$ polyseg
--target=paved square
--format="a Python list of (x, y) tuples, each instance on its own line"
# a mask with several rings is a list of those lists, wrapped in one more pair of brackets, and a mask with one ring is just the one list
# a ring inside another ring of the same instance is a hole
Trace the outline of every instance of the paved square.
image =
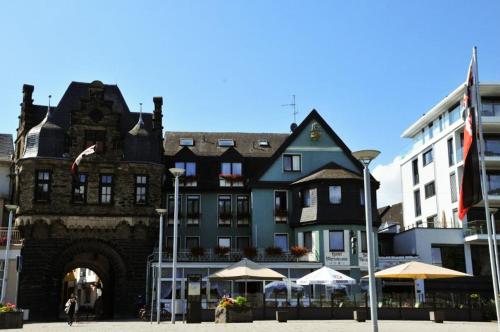
[[(55, 332), (72, 330), (90, 332), (115, 332), (132, 331), (136, 332), (157, 331), (197, 331), (210, 332), (227, 331), (250, 332), (258, 331), (267, 332), (304, 332), (308, 331), (321, 332), (327, 331), (342, 332), (371, 332), (370, 322), (360, 323), (343, 320), (303, 321), (290, 321), (286, 323), (279, 323), (275, 321), (257, 321), (253, 323), (225, 324), (204, 323), (200, 324), (183, 324), (182, 322), (171, 325), (168, 321), (159, 325), (155, 323), (132, 321), (108, 322), (85, 322), (74, 324), (71, 328), (65, 323), (33, 323), (24, 325), (24, 332)], [(446, 322), (442, 324), (438, 324), (427, 321), (380, 321), (379, 326), (379, 332), (465, 332), (474, 331), (489, 332), (497, 331), (497, 322)]]

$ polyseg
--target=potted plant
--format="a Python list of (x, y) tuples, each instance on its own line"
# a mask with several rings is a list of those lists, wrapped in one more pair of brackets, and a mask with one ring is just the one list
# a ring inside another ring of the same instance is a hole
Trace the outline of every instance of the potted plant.
[(23, 328), (23, 313), (20, 309), (19, 311), (14, 304), (6, 303), (0, 303), (0, 329), (6, 329)]
[(257, 256), (258, 252), (257, 253), (257, 248), (253, 247), (247, 247), (243, 249), (243, 252), (244, 256), (251, 259)]
[(219, 303), (215, 311), (215, 323), (226, 323), (249, 322), (253, 322), (253, 313), (251, 308), (247, 305), (247, 301), (245, 297), (239, 296), (235, 299), (228, 297), (223, 297)]
[(202, 247), (192, 247), (194, 248), (190, 248), (190, 252), (193, 257), (200, 257), (204, 255), (205, 253), (205, 249)]
[(278, 247), (267, 247), (265, 250), (267, 255), (272, 256), (278, 256), (283, 254), (283, 252), (282, 248)]
[(308, 253), (308, 249), (304, 247), (298, 246), (294, 246), (290, 248), (291, 255), (292, 254), (297, 260), (299, 259)]

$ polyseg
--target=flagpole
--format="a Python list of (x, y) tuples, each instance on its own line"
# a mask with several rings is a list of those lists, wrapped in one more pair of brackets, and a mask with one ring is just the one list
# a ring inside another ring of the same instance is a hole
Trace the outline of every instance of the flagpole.
[(477, 47), (473, 47), (473, 74), (475, 94), (474, 100), (476, 104), (474, 108), (477, 124), (479, 136), (479, 158), (481, 170), (481, 180), (483, 199), (484, 204), (488, 237), (489, 256), (490, 260), (491, 272), (493, 284), (494, 296), (497, 318), (498, 329), (500, 330), (500, 306), (498, 292), (498, 286), (497, 271), (494, 257), (495, 257), (496, 248), (493, 248), (492, 233), (491, 218), (489, 206), (488, 191), (489, 193), (484, 159), (484, 146), (482, 128), (482, 108), (479, 87), (478, 67), (477, 60)]

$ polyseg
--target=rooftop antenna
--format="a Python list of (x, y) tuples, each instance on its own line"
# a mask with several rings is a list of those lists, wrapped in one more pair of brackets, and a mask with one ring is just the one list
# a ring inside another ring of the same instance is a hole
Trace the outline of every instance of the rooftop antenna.
[(293, 112), (292, 112), (294, 120), (291, 126), (291, 131), (294, 131), (297, 126), (296, 123), (296, 116), (298, 113), (296, 106), (296, 98), (295, 94), (292, 94), (292, 103), (288, 104), (284, 104), (280, 106), (287, 107), (291, 107), (293, 108)]
[(286, 107), (288, 106), (293, 108), (293, 114), (292, 112), (294, 119), (294, 123), (296, 123), (296, 116), (298, 113), (297, 109), (296, 108), (296, 98), (295, 94), (292, 94), (292, 103), (288, 104), (283, 104), (280, 106)]

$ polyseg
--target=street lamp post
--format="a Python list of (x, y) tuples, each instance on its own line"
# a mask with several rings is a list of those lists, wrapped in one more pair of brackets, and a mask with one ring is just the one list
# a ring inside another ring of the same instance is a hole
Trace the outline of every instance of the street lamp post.
[(365, 205), (366, 233), (367, 240), (369, 285), (370, 301), (370, 310), (372, 325), (372, 332), (378, 332), (377, 300), (376, 288), (374, 275), (375, 263), (374, 240), (372, 222), (371, 193), (370, 175), (368, 167), (371, 161), (377, 157), (380, 153), (378, 150), (362, 150), (353, 153), (354, 157), (363, 163), (364, 167), (364, 183)]
[(180, 168), (170, 168), (169, 170), (175, 178), (174, 193), (174, 219), (173, 242), (173, 248), (172, 271), (172, 290), (171, 313), (171, 323), (175, 325), (175, 320), (176, 310), (175, 306), (176, 298), (176, 279), (177, 257), (177, 247), (178, 225), (178, 212), (179, 182), (179, 177), (184, 174), (185, 170)]
[(0, 302), (3, 303), (5, 302), (6, 293), (8, 280), (8, 267), (9, 251), (11, 242), (12, 228), (13, 218), (14, 214), (18, 207), (15, 205), (4, 205), (9, 211), (9, 216), (7, 234), (7, 239), (5, 252), (4, 263), (3, 275), (2, 282)]
[(163, 230), (164, 216), (167, 211), (164, 209), (156, 209), (156, 211), (160, 216), (159, 233), (158, 256), (158, 261), (156, 281), (157, 282), (156, 291), (156, 305), (157, 323), (160, 324), (161, 313), (160, 311), (161, 289), (161, 284), (162, 258), (163, 252), (162, 254), (163, 242)]

